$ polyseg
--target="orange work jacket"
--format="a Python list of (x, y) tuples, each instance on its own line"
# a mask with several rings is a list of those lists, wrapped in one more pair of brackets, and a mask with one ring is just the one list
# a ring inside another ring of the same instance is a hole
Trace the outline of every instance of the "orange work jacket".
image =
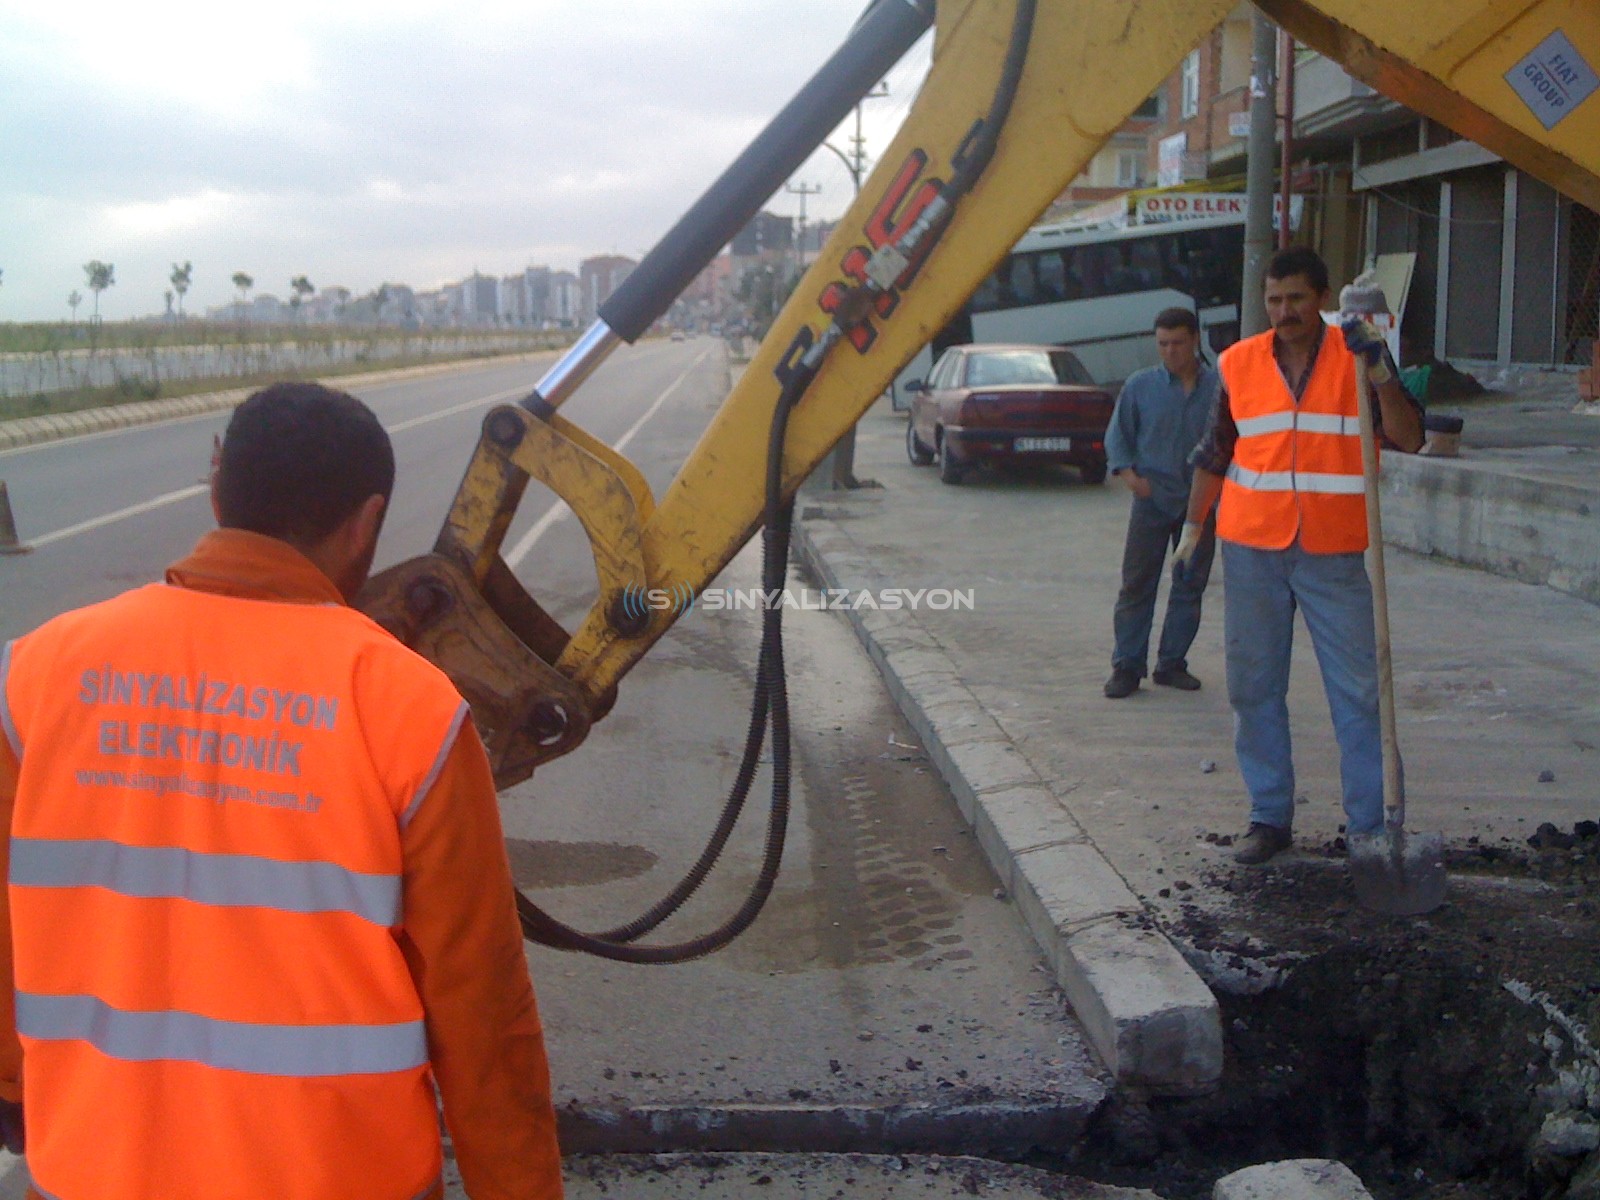
[(1361, 552), (1367, 546), (1367, 530), (1355, 374), (1357, 364), (1341, 336), (1331, 331), (1323, 337), (1310, 377), (1297, 404), (1273, 353), (1273, 331), (1237, 341), (1219, 356), (1218, 366), (1239, 435), (1225, 476), (1218, 511), (1217, 536), (1229, 541), (1265, 550), (1283, 550), (1298, 540), (1311, 553)]
[(402, 952), (402, 833), (455, 741), (467, 708), (445, 676), (345, 605), (252, 600), (158, 583), (56, 619), (9, 646), (0, 662), (0, 719), (20, 763), (12, 818), (9, 892), (29, 1166), (39, 1193), (57, 1200), (268, 1200), (409, 1200), (437, 1193), (442, 1154), (422, 1000)]

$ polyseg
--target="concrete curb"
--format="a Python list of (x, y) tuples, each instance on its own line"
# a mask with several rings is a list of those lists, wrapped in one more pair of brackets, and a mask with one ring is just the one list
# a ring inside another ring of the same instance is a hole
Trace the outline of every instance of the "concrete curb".
[(739, 1104), (595, 1107), (568, 1105), (558, 1111), (559, 1140), (565, 1154), (759, 1151), (774, 1153), (923, 1153), (1020, 1156), (1037, 1147), (1061, 1149), (1079, 1143), (1100, 1102), (1082, 1099), (1068, 1103), (1052, 1100), (1035, 1103), (771, 1105)]
[(1393, 454), (1383, 458), (1381, 498), (1385, 542), (1423, 554), (1439, 556), (1529, 583), (1546, 585), (1594, 604), (1600, 602), (1600, 496), (1594, 488), (1538, 476), (1537, 464), (1529, 464), (1525, 476), (1502, 460), (1489, 469), (1472, 458), (1449, 459)]
[[(567, 1200), (649, 1196), (661, 1200), (811, 1200), (818, 1197), (848, 1197), (852, 1200), (960, 1200), (979, 1195), (996, 1200), (1161, 1200), (1154, 1192), (1097, 1183), (1032, 1168), (970, 1157), (857, 1154), (691, 1154), (567, 1157), (564, 1162)], [(446, 1168), (446, 1199), (465, 1196), (456, 1181), (453, 1161)]]
[[(1046, 957), (1094, 1047), (1120, 1085), (1168, 1095), (1189, 1095), (1213, 1090), (1220, 1080), (1223, 1058), (1221, 1019), (1215, 996), (1166, 937), (1154, 927), (1143, 906), (1065, 806), (959, 678), (949, 655), (916, 620), (872, 610), (849, 610), (852, 624), (897, 704), (912, 725)], [(797, 556), (829, 587), (869, 588), (875, 575), (870, 558), (826, 508), (806, 507), (793, 539)]]
[[(77, 412), (45, 415), (0, 422), (0, 452), (88, 434), (182, 418), (231, 409), (244, 401), (257, 388), (236, 388), (216, 392), (82, 410)], [(423, 377), (459, 368), (463, 362), (478, 363), (491, 360), (473, 358), (353, 375), (334, 376), (318, 381), (347, 390), (358, 387)], [(535, 351), (493, 359), (498, 363), (517, 363), (555, 356), (560, 351)]]

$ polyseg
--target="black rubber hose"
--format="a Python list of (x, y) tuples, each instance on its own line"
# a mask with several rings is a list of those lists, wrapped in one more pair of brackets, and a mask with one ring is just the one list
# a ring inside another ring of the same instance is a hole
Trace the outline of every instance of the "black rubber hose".
[[(753, 923), (771, 894), (782, 860), (790, 808), (791, 742), (782, 642), (782, 602), (765, 608), (752, 725), (760, 708), (768, 709), (765, 723), (772, 731), (772, 798), (760, 873), (739, 909), (719, 928), (681, 943), (643, 947), (630, 942), (641, 934), (631, 928), (650, 917), (658, 925), (672, 910), (655, 915), (667, 902), (657, 903), (646, 916), (622, 928), (623, 938), (581, 932), (547, 914), (518, 890), (516, 902), (525, 938), (560, 949), (577, 950), (615, 961), (664, 964), (690, 961), (723, 948)], [(775, 406), (768, 446), (762, 580), (764, 592), (781, 595), (786, 582), (793, 504), (783, 496), (782, 464), (789, 416), (816, 372), (801, 368), (790, 377)], [(692, 894), (704, 877), (699, 863), (672, 893)], [(701, 854), (707, 872), (717, 856)]]
[(953, 200), (969, 192), (992, 159), (1014, 102), (1030, 47), (1037, 0), (1018, 0), (1000, 80), (976, 141), (966, 151), (944, 191), (946, 198)]

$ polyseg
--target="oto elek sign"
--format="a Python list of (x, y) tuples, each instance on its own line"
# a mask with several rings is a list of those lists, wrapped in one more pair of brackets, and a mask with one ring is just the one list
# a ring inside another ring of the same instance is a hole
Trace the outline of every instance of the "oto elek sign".
[[(1158, 194), (1141, 197), (1137, 202), (1136, 220), (1139, 225), (1219, 217), (1235, 217), (1243, 220), (1248, 206), (1243, 193), (1209, 193), (1191, 192)], [(1301, 225), (1304, 203), (1304, 196), (1292, 195), (1290, 209), (1291, 231), (1297, 231)], [(1282, 197), (1274, 193), (1274, 228), (1277, 227)]]

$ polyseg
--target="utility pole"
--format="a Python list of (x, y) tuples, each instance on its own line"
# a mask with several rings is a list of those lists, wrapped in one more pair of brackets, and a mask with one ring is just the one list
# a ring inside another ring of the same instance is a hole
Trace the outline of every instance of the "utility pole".
[(1276, 81), (1277, 30), (1269, 18), (1257, 8), (1253, 15), (1253, 45), (1250, 90), (1250, 122), (1247, 149), (1246, 213), (1241, 293), (1241, 337), (1264, 332), (1269, 327), (1262, 295), (1266, 267), (1273, 250), (1272, 204), (1277, 92)]
[(1285, 31), (1281, 35), (1283, 63), (1282, 70), (1284, 111), (1282, 117), (1280, 182), (1281, 212), (1278, 219), (1278, 249), (1287, 248), (1291, 243), (1292, 158), (1294, 149), (1295, 69), (1296, 46), (1293, 37)]
[(819, 185), (809, 185), (802, 183), (797, 187), (791, 184), (785, 186), (785, 191), (800, 196), (799, 205), (798, 228), (796, 240), (797, 260), (802, 273), (805, 267), (804, 248), (804, 236), (806, 225), (806, 201), (808, 196), (819, 194), (824, 189)]
[(852, 176), (856, 191), (858, 194), (865, 175), (865, 141), (862, 130), (863, 110), (863, 102), (868, 99), (887, 98), (889, 94), (887, 83), (882, 80), (875, 88), (868, 92), (855, 107), (855, 131), (851, 140), (853, 164)]

